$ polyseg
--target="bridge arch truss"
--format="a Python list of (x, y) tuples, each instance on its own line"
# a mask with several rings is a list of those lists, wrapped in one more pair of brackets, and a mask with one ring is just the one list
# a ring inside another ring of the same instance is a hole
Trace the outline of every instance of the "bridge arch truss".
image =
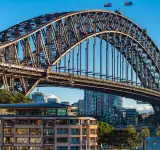
[[(0, 40), (1, 38), (0, 48), (1, 58), (0, 56), (1, 82), (1, 86), (11, 91), (20, 90), (27, 94), (28, 94), (33, 90), (35, 86), (46, 86), (61, 85), (58, 79), (61, 75), (68, 76), (71, 83), (66, 82), (66, 86), (72, 86), (72, 78), (77, 77), (85, 77), (85, 80), (93, 79), (102, 81), (106, 80), (118, 84), (127, 85), (135, 88), (139, 87), (141, 91), (146, 90), (153, 95), (156, 93), (156, 99), (159, 99), (160, 83), (160, 51), (148, 35), (146, 31), (141, 28), (130, 20), (119, 14), (107, 11), (99, 10), (87, 10), (89, 11), (70, 12), (49, 14), (28, 20), (14, 26), (0, 33)], [(53, 76), (57, 76), (53, 79), (57, 81), (49, 81)]]

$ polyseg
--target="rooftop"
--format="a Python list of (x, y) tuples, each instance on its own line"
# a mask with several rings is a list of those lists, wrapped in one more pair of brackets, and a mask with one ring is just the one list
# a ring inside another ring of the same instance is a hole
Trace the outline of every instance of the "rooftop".
[(6, 109), (13, 108), (65, 108), (74, 107), (72, 106), (58, 103), (31, 103), (25, 104), (20, 103), (16, 104), (0, 104), (0, 108)]

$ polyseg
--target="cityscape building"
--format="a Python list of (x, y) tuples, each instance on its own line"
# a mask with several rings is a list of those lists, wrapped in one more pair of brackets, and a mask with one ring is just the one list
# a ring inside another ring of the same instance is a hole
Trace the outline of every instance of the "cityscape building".
[(35, 103), (44, 103), (44, 94), (38, 91), (36, 93), (35, 91), (32, 95), (32, 99), (34, 102)]
[(84, 115), (84, 100), (80, 100), (77, 102), (72, 104), (72, 106), (73, 106), (77, 107), (80, 115)]
[(91, 117), (80, 117), (76, 116), (73, 112), (76, 108), (72, 106), (65, 105), (57, 103), (41, 103), (37, 104), (34, 103), (30, 104), (0, 104), (0, 112), (4, 112), (5, 109), (9, 110), (8, 113), (1, 113), (0, 116), (0, 145), (1, 149), (6, 150), (64, 150), (95, 150), (97, 147), (97, 120)]
[(70, 105), (70, 103), (66, 101), (62, 101), (64, 102), (61, 102), (61, 104)]
[(46, 93), (45, 98), (45, 102), (48, 103), (58, 103), (59, 102), (59, 98), (53, 94), (49, 94), (47, 95)]
[(116, 118), (115, 110), (122, 107), (122, 98), (118, 96), (106, 94), (104, 93), (97, 92), (86, 90), (84, 92), (84, 112), (86, 116), (97, 116), (99, 119), (107, 122), (113, 124), (115, 123), (115, 116)]
[(137, 113), (136, 109), (126, 109), (125, 123), (127, 125), (137, 125), (138, 123), (138, 111)]

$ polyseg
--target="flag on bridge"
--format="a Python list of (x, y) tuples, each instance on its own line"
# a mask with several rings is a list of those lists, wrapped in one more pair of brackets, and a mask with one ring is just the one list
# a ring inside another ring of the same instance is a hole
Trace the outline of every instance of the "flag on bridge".
[(112, 7), (112, 4), (110, 3), (106, 3), (105, 2), (104, 7)]
[(124, 5), (127, 6), (132, 6), (134, 4), (131, 2), (125, 2)]

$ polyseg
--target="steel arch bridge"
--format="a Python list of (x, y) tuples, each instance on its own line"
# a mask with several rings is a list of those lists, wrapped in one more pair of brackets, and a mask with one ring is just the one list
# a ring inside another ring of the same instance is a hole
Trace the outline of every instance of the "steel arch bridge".
[(153, 41), (148, 35), (146, 31), (142, 29), (132, 21), (119, 14), (112, 12), (101, 10), (89, 10), (85, 11), (69, 12), (47, 14), (25, 21), (0, 32), (0, 87), (10, 91), (21, 91), (27, 95), (37, 86), (57, 86), (72, 87), (84, 89), (88, 89), (100, 91), (148, 102), (154, 106), (155, 111), (159, 111), (160, 101), (160, 51)]

